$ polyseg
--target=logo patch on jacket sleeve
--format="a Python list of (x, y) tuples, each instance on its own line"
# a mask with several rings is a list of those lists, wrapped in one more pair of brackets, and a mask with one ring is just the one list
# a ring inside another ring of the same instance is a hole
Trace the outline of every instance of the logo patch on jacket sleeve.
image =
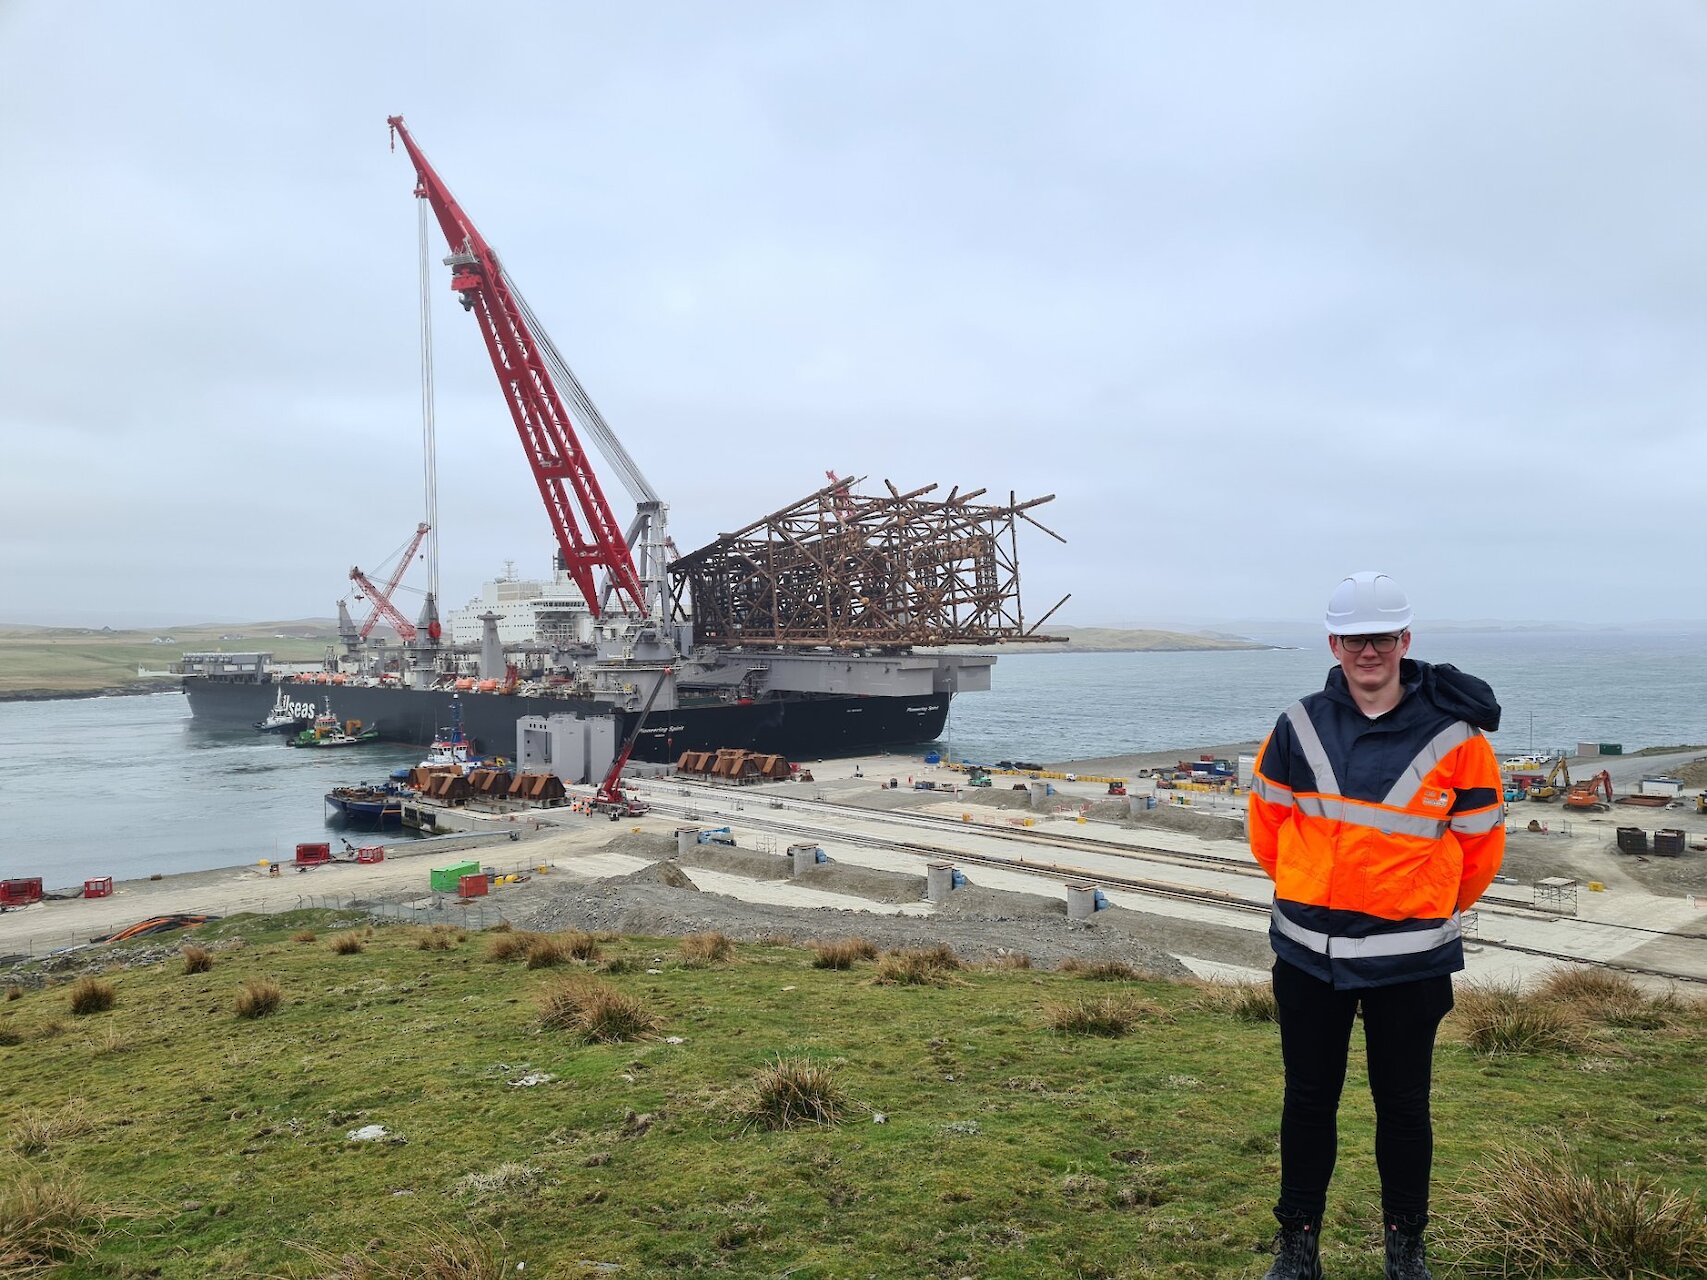
[(1421, 794), (1421, 802), (1425, 807), (1444, 808), (1450, 805), (1452, 798), (1452, 792), (1430, 788), (1425, 788)]

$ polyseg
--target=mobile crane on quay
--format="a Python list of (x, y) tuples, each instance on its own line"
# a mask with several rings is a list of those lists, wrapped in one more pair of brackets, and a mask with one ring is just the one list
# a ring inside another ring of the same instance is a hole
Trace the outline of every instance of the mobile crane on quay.
[(625, 795), (620, 788), (621, 773), (628, 762), (641, 731), (661, 691), (673, 674), (672, 668), (663, 668), (635, 722), (592, 798), (590, 811), (608, 814), (612, 822), (627, 817), (639, 817), (648, 812), (648, 806), (639, 799)]

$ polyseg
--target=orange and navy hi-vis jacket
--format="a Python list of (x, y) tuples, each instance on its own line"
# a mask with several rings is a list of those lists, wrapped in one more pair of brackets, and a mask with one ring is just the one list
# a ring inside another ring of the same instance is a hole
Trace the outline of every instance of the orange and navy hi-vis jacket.
[(1405, 695), (1396, 708), (1371, 720), (1356, 705), (1337, 666), (1322, 690), (1285, 711), (1260, 750), (1249, 796), (1249, 839), (1254, 857), (1276, 883), (1270, 938), (1278, 957), (1341, 990), (1380, 986), (1449, 974), (1464, 968), (1459, 915), (1481, 896), (1499, 868), (1505, 844), (1503, 790), (1494, 752), (1481, 731), (1498, 728), (1500, 710), (1487, 683), (1449, 667), (1406, 660), (1400, 666)]

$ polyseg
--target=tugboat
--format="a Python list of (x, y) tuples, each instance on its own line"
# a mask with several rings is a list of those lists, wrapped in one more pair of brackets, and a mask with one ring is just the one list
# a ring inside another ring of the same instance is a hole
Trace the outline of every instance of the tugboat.
[(436, 731), (427, 756), (414, 767), (406, 766), (393, 771), (391, 776), (394, 781), (407, 782), (415, 767), (437, 772), (453, 772), (464, 774), (478, 768), (506, 768), (509, 762), (502, 756), (483, 756), (476, 754), (463, 728), (461, 698), (453, 696), (451, 703), (452, 725), (448, 728), (441, 728)]
[(357, 720), (343, 722), (331, 711), (328, 697), (321, 713), (315, 717), (313, 723), (288, 741), (288, 745), (295, 747), (324, 748), (356, 746), (379, 741), (379, 732), (377, 726), (366, 728)]
[(311, 723), (314, 714), (312, 704), (292, 701), (286, 688), (281, 685), (274, 706), (263, 719), (254, 722), (254, 727), (259, 731), (271, 733), (297, 733)]

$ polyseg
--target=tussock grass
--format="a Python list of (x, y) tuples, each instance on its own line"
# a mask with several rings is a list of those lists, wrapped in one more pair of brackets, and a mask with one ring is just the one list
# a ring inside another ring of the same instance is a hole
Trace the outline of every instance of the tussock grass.
[(1198, 1007), (1227, 1014), (1242, 1022), (1261, 1024), (1278, 1021), (1278, 1010), (1271, 986), (1262, 983), (1224, 982), (1211, 981), (1198, 984)]
[(685, 936), (680, 941), (679, 948), (683, 964), (690, 967), (703, 967), (728, 961), (735, 954), (733, 942), (722, 933), (713, 931)]
[(131, 1051), (135, 1046), (128, 1033), (116, 1024), (109, 1022), (92, 1038), (90, 1048), (95, 1056), (100, 1057), (116, 1055)]
[(9, 985), (6, 989), (5, 998), (8, 1002), (21, 999), (24, 993), (22, 988), (16, 985)]
[(541, 937), (530, 946), (525, 953), (525, 968), (532, 970), (558, 966), (569, 962), (572, 958), (559, 939), (548, 937)]
[(577, 930), (569, 930), (557, 935), (557, 941), (572, 959), (584, 962), (592, 962), (599, 958), (601, 950), (600, 940), (592, 934)]
[(479, 1199), (526, 1195), (540, 1187), (545, 1179), (545, 1172), (540, 1167), (522, 1162), (506, 1161), (489, 1170), (468, 1174), (456, 1181), (457, 1193)]
[(272, 1014), (279, 1008), (283, 999), (283, 990), (274, 980), (263, 978), (246, 979), (235, 1000), (235, 1011), (238, 1017), (253, 1020)]
[(81, 1016), (109, 1010), (114, 1007), (117, 999), (116, 990), (111, 983), (91, 976), (80, 979), (69, 988), (68, 995), (69, 1006), (72, 1013)]
[(9, 1027), (0, 1026), (0, 1047), (6, 1047), (15, 1046), (23, 1043), (25, 1038), (22, 1032)]
[(1061, 1034), (1106, 1036), (1117, 1038), (1124, 1035), (1141, 1020), (1158, 1020), (1165, 1016), (1159, 1006), (1119, 995), (1076, 999), (1044, 1005), (1043, 1014), (1045, 1025)]
[(1627, 975), (1610, 970), (1582, 967), (1568, 967), (1551, 970), (1535, 990), (1535, 997), (1564, 1005), (1580, 1019), (1628, 1029), (1655, 1029), (1666, 1026), (1688, 1015), (1688, 1006), (1673, 990), (1651, 998)]
[(313, 930), (305, 929), (294, 932), (291, 936), (290, 941), (301, 944), (309, 944), (317, 941), (317, 933)]
[(181, 954), (184, 974), (190, 975), (208, 972), (213, 964), (212, 954), (207, 948), (193, 944), (183, 947)]
[(1137, 976), (1135, 971), (1127, 964), (1117, 961), (1099, 961), (1089, 962), (1070, 957), (1058, 966), (1060, 971), (1074, 974), (1084, 979), (1103, 981), (1123, 981), (1132, 980)]
[(1467, 1171), (1464, 1181), (1437, 1214), (1444, 1227), (1440, 1233), (1462, 1274), (1513, 1277), (1585, 1275), (1651, 1278), (1707, 1275), (1707, 1214), (1698, 1196), (1666, 1188), (1646, 1173), (1597, 1174), (1562, 1153), (1508, 1150)]
[(871, 981), (877, 985), (921, 985), (944, 986), (953, 981), (953, 974), (962, 968), (961, 962), (951, 947), (946, 944), (938, 944), (928, 948), (904, 948), (885, 953), (878, 959), (876, 973)]
[(1449, 1017), (1473, 1052), (1487, 1055), (1510, 1054), (1558, 1054), (1572, 1052), (1582, 1047), (1581, 1021), (1570, 1005), (1535, 997), (1526, 997), (1515, 983), (1469, 983), (1456, 994), (1456, 1006)]
[(544, 935), (531, 931), (518, 931), (507, 928), (501, 931), (487, 930), (492, 936), (488, 939), (485, 951), (486, 959), (500, 963), (526, 959), (532, 949), (545, 940)]
[(569, 978), (547, 987), (540, 996), (540, 1024), (548, 1029), (569, 1031), (591, 1042), (612, 1043), (650, 1039), (656, 1035), (663, 1022), (643, 1001), (608, 984), (591, 978)]
[(1031, 958), (1028, 954), (1019, 952), (1009, 952), (998, 956), (989, 961), (984, 967), (991, 970), (1000, 971), (1030, 970), (1033, 966)]
[(789, 1059), (779, 1055), (760, 1070), (751, 1081), (742, 1111), (747, 1123), (769, 1130), (789, 1130), (807, 1126), (830, 1126), (838, 1123), (848, 1106), (846, 1093), (830, 1068), (804, 1059)]
[(22, 1278), (92, 1254), (111, 1214), (87, 1196), (80, 1181), (61, 1172), (43, 1172), (28, 1166), (0, 1166), (0, 1276)]
[(353, 931), (345, 931), (337, 934), (330, 944), (330, 949), (333, 954), (342, 955), (351, 955), (362, 954), (365, 950), (365, 944), (360, 934)]
[(33, 1157), (47, 1153), (65, 1139), (76, 1137), (95, 1129), (95, 1121), (81, 1105), (73, 1103), (56, 1110), (28, 1109), (19, 1114), (12, 1125), (11, 1147), (22, 1156)]
[(505, 1239), (494, 1231), (471, 1226), (464, 1228), (436, 1222), (422, 1230), (414, 1239), (361, 1252), (330, 1250), (311, 1246), (303, 1251), (309, 1267), (306, 1276), (299, 1268), (269, 1280), (507, 1280), (519, 1274), (512, 1268)]
[(813, 944), (812, 967), (820, 969), (848, 970), (858, 961), (875, 959), (879, 951), (874, 944), (863, 938), (845, 938)]
[(414, 936), (416, 949), (424, 951), (449, 951), (467, 939), (467, 932), (455, 926), (439, 924), (417, 930)]

